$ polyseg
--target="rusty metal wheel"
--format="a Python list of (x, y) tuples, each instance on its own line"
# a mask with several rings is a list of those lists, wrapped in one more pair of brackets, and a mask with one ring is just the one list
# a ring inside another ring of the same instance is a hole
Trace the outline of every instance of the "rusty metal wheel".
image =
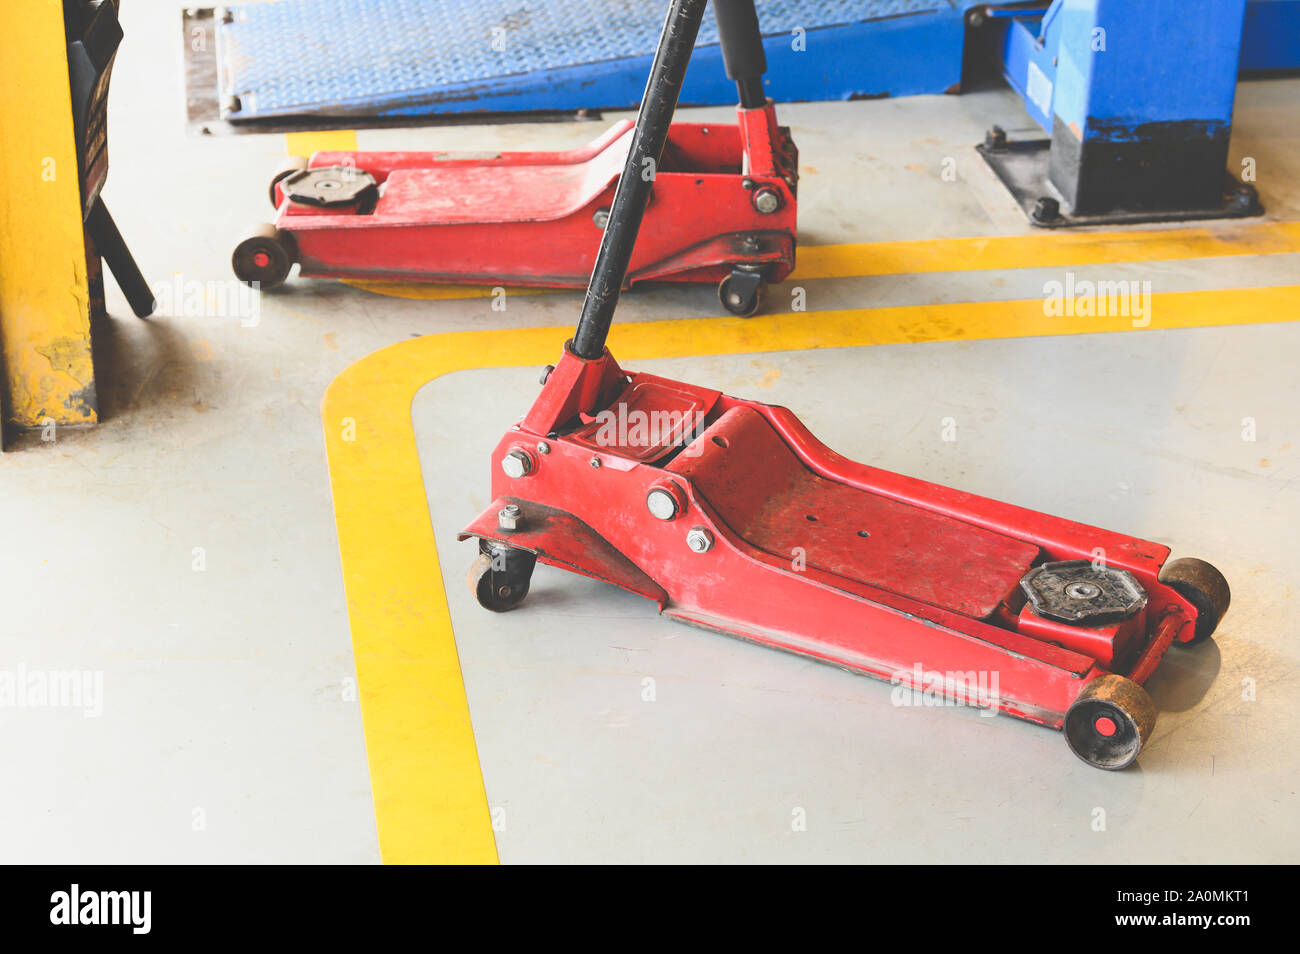
[(493, 612), (506, 612), (519, 606), (529, 592), (531, 575), (535, 567), (536, 555), (530, 552), (487, 540), (480, 540), (479, 554), (471, 565), (467, 581), (481, 606)]
[(730, 275), (722, 280), (718, 287), (718, 298), (723, 307), (732, 314), (745, 318), (751, 317), (761, 309), (766, 297), (767, 283), (760, 271), (737, 266)]
[(1120, 770), (1133, 763), (1153, 732), (1156, 721), (1157, 711), (1149, 695), (1141, 685), (1122, 676), (1107, 673), (1089, 682), (1067, 711), (1063, 728), (1067, 743), (1077, 756), (1095, 767), (1108, 770)]
[(1198, 612), (1193, 638), (1178, 645), (1191, 646), (1203, 642), (1211, 636), (1229, 607), (1231, 596), (1229, 584), (1217, 568), (1205, 561), (1194, 558), (1183, 558), (1168, 563), (1161, 572), (1160, 581), (1174, 589), (1193, 604)]
[(266, 223), (258, 226), (237, 245), (232, 255), (232, 267), (237, 277), (246, 284), (265, 290), (279, 286), (285, 281), (297, 257), (293, 236)]

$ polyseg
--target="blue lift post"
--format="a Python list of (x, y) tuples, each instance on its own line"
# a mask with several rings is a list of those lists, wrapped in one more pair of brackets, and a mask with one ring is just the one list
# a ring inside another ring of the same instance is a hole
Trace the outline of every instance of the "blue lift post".
[(1247, 5), (1241, 55), (1242, 71), (1253, 72), (1288, 71), (1300, 68), (1300, 0), (1251, 0)]
[(977, 42), (999, 59), (1004, 75), (1025, 101), (1027, 112), (1051, 139), (1009, 142), (999, 128), (991, 131), (980, 151), (1038, 226), (1051, 226), (1243, 216), (1261, 212), (1254, 189), (1236, 181), (1226, 170), (1247, 0), (1056, 0), (1050, 4), (975, 7), (967, 14)]

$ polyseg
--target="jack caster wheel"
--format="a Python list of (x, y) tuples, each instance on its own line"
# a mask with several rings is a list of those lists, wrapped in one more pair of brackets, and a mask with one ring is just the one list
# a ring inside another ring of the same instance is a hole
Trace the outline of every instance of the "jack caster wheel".
[(1133, 763), (1153, 732), (1157, 713), (1150, 696), (1140, 684), (1119, 675), (1108, 674), (1099, 677), (1088, 684), (1067, 710), (1063, 727), (1067, 743), (1076, 755), (1093, 766), (1108, 770), (1120, 770)]
[(1197, 621), (1192, 639), (1175, 645), (1190, 646), (1202, 643), (1212, 635), (1229, 606), (1231, 597), (1229, 585), (1221, 573), (1212, 565), (1202, 560), (1193, 558), (1183, 558), (1171, 562), (1165, 566), (1160, 576), (1160, 581), (1174, 589), (1193, 604), (1197, 611)]
[(760, 272), (742, 268), (735, 268), (729, 276), (721, 281), (718, 287), (718, 295), (720, 303), (729, 312), (740, 317), (749, 318), (760, 310), (764, 302), (767, 282)]
[(285, 281), (296, 259), (296, 249), (291, 234), (281, 231), (268, 223), (259, 226), (237, 245), (232, 256), (232, 266), (237, 277), (248, 285), (256, 285), (264, 290), (279, 286)]
[(293, 156), (287, 158), (277, 169), (272, 178), (269, 187), (269, 196), (272, 208), (278, 211), (279, 205), (277, 201), (276, 186), (290, 175), (308, 168), (308, 157)]
[(536, 554), (488, 540), (479, 540), (480, 553), (471, 565), (467, 581), (481, 606), (494, 612), (506, 612), (519, 606), (528, 594), (531, 576), (536, 564)]

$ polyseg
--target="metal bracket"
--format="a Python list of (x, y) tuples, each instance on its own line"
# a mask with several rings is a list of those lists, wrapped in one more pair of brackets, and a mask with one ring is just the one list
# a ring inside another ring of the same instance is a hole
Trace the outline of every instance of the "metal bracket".
[(1209, 208), (1166, 210), (1131, 210), (1117, 208), (1101, 214), (1079, 215), (1070, 210), (1067, 200), (1050, 182), (1051, 139), (1039, 139), (1010, 141), (999, 127), (993, 127), (976, 149), (1023, 210), (1033, 226), (1050, 229), (1075, 227), (1254, 217), (1265, 211), (1253, 186), (1239, 181), (1225, 171), (1223, 190), (1218, 204)]

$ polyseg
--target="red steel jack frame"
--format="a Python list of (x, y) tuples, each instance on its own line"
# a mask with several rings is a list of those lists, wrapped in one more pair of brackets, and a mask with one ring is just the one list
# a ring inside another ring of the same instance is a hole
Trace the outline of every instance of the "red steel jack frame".
[[(469, 158), (448, 152), (317, 152), (308, 160), (294, 160), (277, 173), (269, 188), (276, 222), (258, 227), (236, 247), (231, 262), (239, 279), (266, 289), (284, 283), (296, 261), (303, 276), (316, 277), (582, 288), (590, 277), (617, 180), (635, 136), (635, 124), (625, 120), (585, 147), (567, 152), (511, 152)], [(715, 282), (724, 308), (747, 318), (761, 307), (766, 283), (784, 280), (795, 264), (798, 153), (787, 128), (779, 126), (771, 101), (738, 107), (738, 125), (674, 123), (659, 161), (638, 171), (655, 180), (650, 201), (623, 287), (649, 282)]]
[[(480, 541), (470, 580), (480, 604), (497, 612), (516, 608), (526, 596), (536, 560), (605, 581), (656, 601), (665, 616), (1059, 729), (1075, 754), (1099, 768), (1118, 769), (1132, 763), (1154, 729), (1156, 709), (1142, 685), (1171, 645), (1200, 642), (1213, 632), (1230, 602), (1228, 584), (1213, 566), (1190, 558), (1166, 563), (1170, 550), (1162, 545), (1031, 511), (850, 461), (820, 444), (789, 410), (724, 395), (716, 390), (621, 369), (604, 344), (647, 190), (634, 177), (643, 151), (652, 158), (665, 135), (706, 0), (673, 0), (637, 126), (644, 132), (622, 176), (578, 327), (528, 413), (504, 437), (494, 453), (492, 504), (460, 534)], [(721, 32), (758, 31), (751, 0), (714, 0)]]

